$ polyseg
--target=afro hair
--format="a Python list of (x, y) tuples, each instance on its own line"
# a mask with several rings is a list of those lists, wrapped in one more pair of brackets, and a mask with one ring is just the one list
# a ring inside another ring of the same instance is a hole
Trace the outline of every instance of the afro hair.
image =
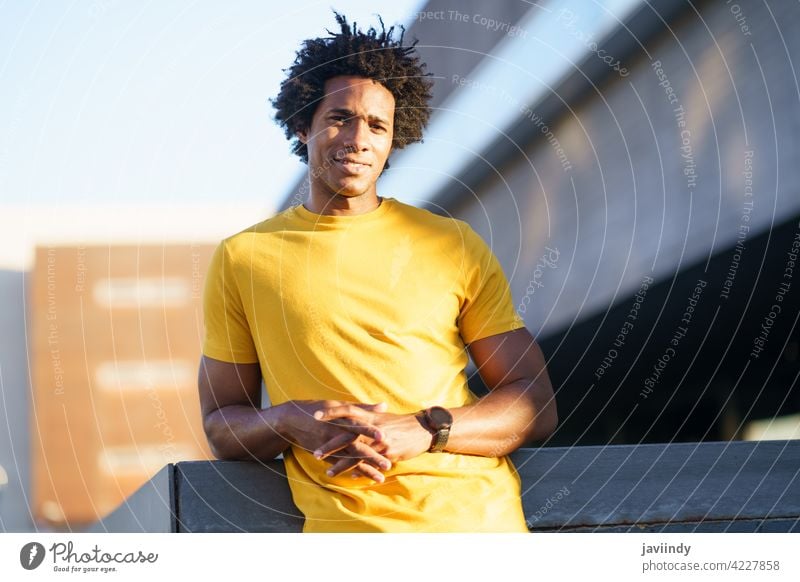
[(409, 46), (403, 47), (405, 28), (401, 25), (400, 40), (393, 40), (394, 25), (387, 30), (380, 15), (381, 33), (370, 27), (368, 31), (359, 31), (355, 22), (350, 26), (345, 17), (334, 11), (341, 32), (326, 38), (307, 39), (298, 52), (293, 65), (284, 71), (288, 77), (282, 82), (278, 96), (270, 101), (276, 109), (275, 119), (285, 131), (288, 140), (293, 140), (293, 150), (304, 162), (308, 162), (308, 147), (297, 138), (297, 131), (308, 131), (318, 105), (324, 97), (324, 88), (326, 80), (338, 76), (357, 76), (371, 79), (380, 83), (391, 92), (395, 100), (393, 149), (401, 149), (409, 144), (422, 141), (422, 133), (429, 119), (432, 82), (426, 78), (432, 74), (424, 72), (426, 66), (415, 53), (416, 40)]

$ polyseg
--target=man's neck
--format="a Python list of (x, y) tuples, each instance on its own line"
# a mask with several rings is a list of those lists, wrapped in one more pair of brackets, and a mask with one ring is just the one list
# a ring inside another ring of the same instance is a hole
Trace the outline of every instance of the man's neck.
[(330, 197), (314, 196), (312, 193), (304, 204), (305, 208), (313, 213), (322, 215), (345, 216), (364, 214), (375, 210), (381, 203), (383, 199), (373, 192), (358, 196), (350, 197), (339, 195), (334, 195)]

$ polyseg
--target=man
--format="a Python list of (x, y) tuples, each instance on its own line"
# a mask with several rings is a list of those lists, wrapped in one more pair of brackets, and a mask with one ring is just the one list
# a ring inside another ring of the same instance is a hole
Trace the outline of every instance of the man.
[[(466, 223), (434, 214), (377, 194), (376, 183), (392, 151), (419, 140), (429, 116), (430, 83), (412, 48), (392, 39), (393, 29), (360, 31), (337, 14), (341, 34), (306, 41), (274, 102), (277, 118), (309, 167), (310, 192), (308, 200), (223, 241), (216, 250), (207, 277), (204, 301), (206, 331), (199, 380), (204, 427), (214, 454), (220, 458), (266, 460), (283, 452), (293, 499), (306, 518), (304, 531), (527, 531), (520, 500), (520, 480), (506, 455), (528, 441), (546, 438), (557, 425), (556, 407), (541, 352), (513, 309), (507, 281), (492, 251)], [(469, 390), (466, 380), (467, 348), (491, 392), (480, 400)], [(262, 377), (272, 406), (261, 410), (259, 400)]]

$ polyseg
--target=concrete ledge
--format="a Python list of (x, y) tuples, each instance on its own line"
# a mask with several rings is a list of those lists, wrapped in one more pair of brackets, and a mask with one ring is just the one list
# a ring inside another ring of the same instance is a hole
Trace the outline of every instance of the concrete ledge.
[[(523, 483), (523, 506), (531, 531), (688, 532), (779, 532), (800, 531), (800, 441), (763, 441), (759, 442), (726, 442), (522, 449), (511, 455)], [(300, 532), (304, 520), (292, 501), (281, 460), (263, 463), (216, 461), (193, 461), (167, 466), (117, 510), (94, 526), (93, 531), (139, 532), (143, 531), (202, 532)]]

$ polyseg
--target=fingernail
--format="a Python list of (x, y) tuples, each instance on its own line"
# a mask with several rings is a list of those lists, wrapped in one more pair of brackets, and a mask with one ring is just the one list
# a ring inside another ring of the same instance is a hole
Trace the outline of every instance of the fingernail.
[(391, 463), (384, 461), (385, 462), (381, 462), (380, 465), (383, 469), (387, 469), (391, 468)]
[(314, 457), (318, 459), (322, 458), (322, 454), (321, 450), (315, 450), (313, 454)]
[(321, 411), (316, 411), (313, 415), (314, 418), (318, 420), (322, 418), (323, 414), (323, 412)]
[(331, 470), (327, 470), (326, 473), (327, 476), (329, 477), (333, 477), (333, 471)]

